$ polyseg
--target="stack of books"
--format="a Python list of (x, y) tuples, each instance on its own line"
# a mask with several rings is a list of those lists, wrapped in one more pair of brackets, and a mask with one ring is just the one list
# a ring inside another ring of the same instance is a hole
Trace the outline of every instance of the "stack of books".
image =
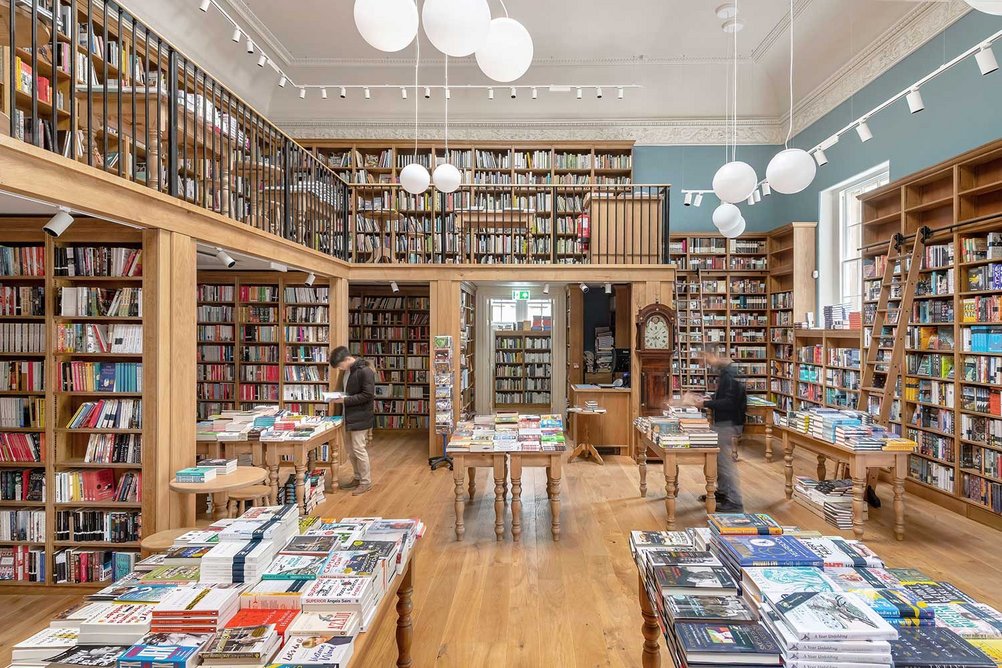
[(215, 467), (209, 468), (190, 467), (184, 469), (178, 470), (175, 475), (176, 482), (181, 483), (192, 483), (199, 484), (214, 480), (217, 476), (217, 471)]
[[(175, 668), (192, 668), (199, 663), (199, 653), (212, 636), (211, 633), (194, 634), (180, 633), (160, 633), (155, 631), (146, 635), (137, 643), (128, 648), (117, 660), (118, 668), (149, 668), (154, 665)], [(82, 665), (93, 665), (88, 662)]]
[(557, 452), (566, 450), (562, 416), (555, 414), (537, 415), (508, 412), (499, 412), (492, 416), (475, 416), (472, 421), (461, 421), (456, 424), (447, 447), (447, 452), (534, 452), (543, 451)]
[(221, 587), (214, 585), (200, 585), (175, 588), (160, 600), (152, 610), (151, 631), (163, 633), (214, 633), (223, 627), (236, 613), (239, 608), (239, 589), (235, 587)]
[(359, 616), (361, 630), (366, 631), (373, 620), (381, 598), (377, 593), (373, 578), (337, 577), (325, 578), (314, 581), (304, 592), (302, 599), (302, 612), (329, 613), (351, 612)]
[(277, 552), (277, 548), (272, 540), (259, 539), (252, 541), (243, 541), (227, 540), (215, 546), (202, 558), (200, 568), (200, 582), (208, 584), (252, 583), (260, 579)]
[(246, 608), (240, 610), (226, 623), (225, 628), (257, 627), (270, 625), (275, 627), (275, 631), (279, 636), (282, 643), (286, 642), (290, 636), (289, 628), (299, 616), (299, 609)]
[(195, 468), (210, 468), (215, 469), (217, 475), (225, 475), (235, 472), (238, 464), (238, 459), (202, 459), (197, 463)]
[(203, 666), (225, 666), (240, 665), (259, 666), (268, 665), (280, 646), (280, 637), (273, 624), (256, 626), (227, 628), (217, 633), (208, 641), (200, 655)]
[[(839, 480), (828, 480), (821, 483), (815, 479), (803, 476), (796, 476), (793, 493), (793, 500), (836, 528), (847, 531), (852, 529), (852, 483), (851, 479)], [(863, 520), (868, 518), (868, 506), (864, 504), (863, 513)]]

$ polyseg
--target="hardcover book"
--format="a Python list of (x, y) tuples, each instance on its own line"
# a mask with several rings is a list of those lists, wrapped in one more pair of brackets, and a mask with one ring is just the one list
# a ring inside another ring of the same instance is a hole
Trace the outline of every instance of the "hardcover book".
[(658, 585), (665, 595), (681, 594), (700, 594), (726, 596), (737, 592), (737, 586), (734, 580), (726, 569), (720, 566), (688, 566), (675, 565), (671, 566), (654, 567), (652, 571)]
[(332, 551), (338, 546), (338, 539), (333, 536), (300, 535), (292, 538), (278, 553), (281, 554), (315, 556), (325, 556)]
[(275, 657), (275, 664), (290, 664), (309, 665), (320, 664), (327, 668), (345, 668), (352, 655), (354, 646), (354, 638), (338, 636), (297, 636), (291, 638), (279, 651)]
[(911, 619), (932, 619), (935, 615), (934, 609), (929, 607), (928, 603), (914, 596), (909, 592), (898, 589), (868, 589), (853, 589), (849, 591), (862, 599), (882, 617), (886, 619), (906, 618)]
[(360, 617), (357, 612), (341, 611), (336, 612), (304, 613), (298, 616), (290, 626), (288, 632), (289, 636), (353, 636), (358, 633), (360, 625)]
[(783, 535), (764, 536), (728, 535), (720, 538), (722, 557), (730, 556), (738, 566), (744, 567), (765, 566), (810, 566), (820, 568), (824, 565), (822, 559), (801, 543), (798, 539)]
[(825, 572), (817, 568), (809, 567), (750, 567), (742, 569), (742, 585), (749, 596), (756, 600), (765, 599), (775, 603), (785, 595), (798, 592), (836, 592), (840, 589)]
[(140, 579), (142, 583), (147, 584), (180, 585), (199, 582), (199, 566), (167, 566), (165, 565), (155, 569), (144, 575)]
[(880, 568), (826, 568), (825, 573), (843, 590), (867, 588), (899, 588), (901, 583), (888, 570)]
[(252, 627), (266, 625), (273, 625), (277, 633), (284, 638), (288, 635), (290, 626), (299, 615), (299, 611), (291, 609), (269, 609), (265, 608), (251, 609), (241, 609), (226, 623), (225, 628)]
[(800, 593), (788, 594), (775, 604), (775, 608), (798, 638), (804, 640), (894, 640), (898, 632), (854, 594), (826, 592), (818, 593)]
[(261, 576), (263, 580), (309, 580), (316, 579), (327, 563), (329, 559), (325, 556), (277, 555)]
[(731, 596), (674, 595), (664, 597), (666, 613), (672, 622), (746, 623), (756, 621), (756, 617), (740, 598)]
[(197, 664), (197, 654), (210, 638), (212, 634), (158, 633), (148, 633), (136, 644), (126, 650), (119, 659), (119, 668), (143, 668), (152, 666), (172, 668)]
[(712, 531), (721, 535), (781, 535), (783, 531), (782, 526), (767, 514), (729, 513), (714, 513), (709, 516), (708, 522)]
[(721, 562), (711, 552), (696, 550), (677, 550), (652, 548), (642, 550), (645, 560), (649, 566), (683, 565), (722, 566)]
[(984, 604), (976, 603), (955, 603), (953, 604), (934, 604), (930, 606), (935, 611), (935, 623), (937, 627), (948, 628), (964, 638), (1002, 638), (1002, 616), (992, 607)]
[(379, 566), (379, 555), (373, 551), (350, 551), (340, 551), (332, 553), (330, 559), (326, 564), (320, 574), (320, 578), (359, 577), (369, 577), (378, 572)]
[(777, 665), (781, 664), (780, 649), (769, 633), (759, 623), (745, 624), (700, 624), (683, 622), (675, 625), (675, 631), (679, 646), (688, 664), (707, 663), (730, 665), (753, 663), (757, 665)]
[(59, 654), (48, 660), (48, 666), (55, 668), (75, 668), (79, 667), (96, 668), (109, 668), (116, 665), (119, 658), (129, 647), (120, 645), (112, 645), (94, 644), (92, 645), (78, 645)]
[(996, 663), (980, 650), (964, 641), (961, 637), (949, 629), (933, 627), (912, 627), (900, 629), (898, 638), (891, 645), (895, 668), (919, 668), (949, 666), (959, 666), (965, 668), (996, 668)]
[(962, 592), (950, 583), (944, 582), (902, 581), (900, 588), (904, 589), (913, 595), (931, 604), (968, 603), (975, 603), (974, 599)]
[(204, 663), (230, 664), (259, 664), (269, 660), (279, 639), (273, 625), (259, 625), (250, 627), (227, 628), (213, 635), (201, 655)]

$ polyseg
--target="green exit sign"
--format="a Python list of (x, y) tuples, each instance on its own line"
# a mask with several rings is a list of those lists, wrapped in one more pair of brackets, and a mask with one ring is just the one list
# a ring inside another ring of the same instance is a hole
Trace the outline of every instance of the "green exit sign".
[(512, 290), (512, 300), (529, 300), (531, 296), (531, 290), (523, 289), (521, 290)]

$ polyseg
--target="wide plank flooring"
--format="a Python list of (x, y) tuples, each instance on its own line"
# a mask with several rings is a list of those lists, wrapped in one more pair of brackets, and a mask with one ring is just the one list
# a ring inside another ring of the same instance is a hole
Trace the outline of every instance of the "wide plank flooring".
[[(665, 514), (663, 500), (664, 482), (656, 465), (649, 468), (649, 497), (639, 498), (637, 467), (626, 457), (607, 456), (605, 467), (587, 461), (564, 465), (562, 488), (562, 540), (552, 542), (543, 469), (527, 469), (523, 475), (523, 533), (521, 545), (512, 544), (508, 528), (505, 542), (497, 543), (494, 532), (493, 484), (486, 469), (478, 471), (476, 499), (466, 507), (466, 540), (455, 542), (453, 479), (447, 468), (430, 473), (426, 463), (426, 435), (388, 432), (378, 434), (372, 447), (374, 490), (356, 498), (343, 491), (332, 493), (317, 514), (333, 516), (421, 517), (429, 527), (416, 555), (413, 665), (473, 668), (484, 666), (541, 667), (640, 666), (642, 642), (636, 570), (630, 558), (627, 540), (630, 529), (663, 529)], [(983, 601), (1002, 608), (1002, 592), (997, 585), (1002, 575), (1002, 534), (915, 497), (908, 497), (905, 542), (894, 541), (889, 488), (884, 487), (885, 507), (872, 512), (865, 539), (891, 566), (912, 566), (949, 581)], [(784, 497), (782, 460), (766, 463), (760, 447), (743, 448), (741, 470), (747, 509), (770, 513), (780, 521), (835, 533), (819, 518)], [(60, 595), (12, 595), (0, 596), (4, 622), (0, 632), (0, 666), (8, 664), (11, 644), (46, 625), (47, 618), (72, 603), (75, 597)], [(696, 497), (704, 487), (697, 467), (682, 467), (678, 514), (679, 526), (701, 526), (706, 518)], [(365, 667), (395, 665), (394, 626), (378, 629), (376, 659)], [(816, 461), (807, 457), (797, 461), (797, 472), (813, 475)], [(662, 649), (664, 667), (672, 664)]]

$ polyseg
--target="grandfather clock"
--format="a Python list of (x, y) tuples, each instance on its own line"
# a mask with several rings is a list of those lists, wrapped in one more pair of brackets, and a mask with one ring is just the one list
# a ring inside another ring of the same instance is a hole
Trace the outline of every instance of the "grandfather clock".
[(675, 347), (674, 336), (676, 317), (675, 310), (663, 304), (655, 303), (642, 308), (639, 312), (636, 320), (637, 332), (637, 352), (640, 368), (639, 377), (641, 393), (640, 404), (640, 411), (642, 415), (660, 414), (663, 406), (671, 397), (672, 389), (672, 361)]

